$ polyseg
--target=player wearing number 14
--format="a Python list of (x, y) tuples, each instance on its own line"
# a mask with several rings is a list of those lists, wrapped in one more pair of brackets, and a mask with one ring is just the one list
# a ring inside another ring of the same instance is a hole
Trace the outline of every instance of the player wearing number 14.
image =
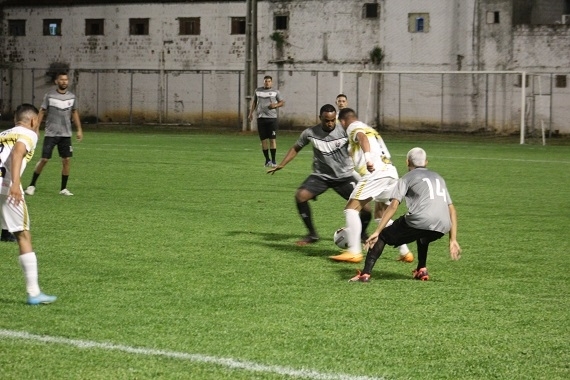
[[(367, 239), (367, 245), (372, 247), (367, 252), (364, 269), (349, 281), (355, 281), (368, 282), (371, 272), (386, 244), (395, 246), (416, 241), (417, 245), (418, 263), (417, 268), (413, 272), (413, 278), (424, 281), (429, 279), (426, 265), (429, 244), (449, 232), (449, 249), (451, 260), (459, 260), (461, 249), (456, 239), (457, 233), (457, 215), (444, 179), (437, 173), (426, 168), (427, 163), (426, 152), (420, 148), (413, 148), (408, 152), (406, 160), (409, 172), (399, 179), (391, 195), (391, 203), (385, 211), (381, 222), (374, 233)], [(399, 218), (391, 225), (385, 228), (387, 222), (396, 212), (400, 203), (405, 198), (408, 212)]]

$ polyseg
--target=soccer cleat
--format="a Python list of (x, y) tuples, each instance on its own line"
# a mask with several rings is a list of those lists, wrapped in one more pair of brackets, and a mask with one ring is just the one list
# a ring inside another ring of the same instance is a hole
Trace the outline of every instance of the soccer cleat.
[(0, 239), (0, 241), (7, 242), (17, 242), (17, 240), (15, 236), (7, 230), (2, 229)]
[(272, 162), (270, 161), (266, 161), (264, 165), (266, 167), (273, 167), (272, 164)]
[(347, 251), (343, 251), (340, 255), (329, 256), (329, 258), (335, 261), (339, 261), (357, 263), (361, 262), (364, 256), (360, 253), (355, 253)]
[(318, 242), (319, 238), (317, 235), (313, 235), (309, 234), (302, 239), (297, 241), (296, 244), (298, 246), (304, 246), (310, 244), (312, 244)]
[(40, 293), (40, 294), (34, 297), (32, 296), (28, 296), (27, 300), (27, 304), (32, 305), (49, 304), (54, 302), (58, 299), (57, 298), (56, 296), (50, 296), (43, 293)]
[(412, 253), (410, 252), (409, 252), (404, 255), (399, 255), (399, 258), (398, 256), (397, 261), (410, 263), (414, 261), (414, 257)]
[(428, 281), (429, 279), (429, 275), (426, 267), (418, 269), (417, 269), (413, 271), (413, 278), (422, 281)]
[(273, 168), (277, 167), (277, 165), (275, 161), (272, 161), (271, 164), (272, 169)]
[(29, 196), (34, 195), (35, 191), (35, 186), (28, 186), (25, 190), (25, 194), (29, 195), (31, 195)]
[(362, 274), (360, 270), (358, 270), (357, 273), (358, 274), (350, 279), (349, 278), (349, 282), (368, 282), (370, 279), (370, 274)]
[(69, 196), (73, 196), (73, 192), (72, 194), (68, 189), (64, 189), (59, 192), (60, 195)]

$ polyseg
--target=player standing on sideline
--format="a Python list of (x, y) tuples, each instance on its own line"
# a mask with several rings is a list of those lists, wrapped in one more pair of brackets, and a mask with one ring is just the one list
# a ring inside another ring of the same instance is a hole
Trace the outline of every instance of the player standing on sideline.
[(56, 88), (48, 92), (44, 97), (39, 114), (40, 125), (46, 112), (47, 114), (45, 129), (45, 134), (42, 151), (42, 157), (35, 167), (30, 185), (26, 188), (25, 193), (29, 195), (34, 195), (36, 188), (36, 182), (42, 171), (45, 166), (51, 158), (54, 147), (57, 146), (59, 155), (62, 159), (62, 170), (60, 194), (67, 196), (73, 195), (67, 188), (67, 184), (70, 172), (70, 160), (73, 155), (73, 150), (71, 142), (72, 133), (71, 118), (77, 129), (76, 136), (78, 141), (82, 141), (83, 135), (82, 128), (77, 108), (76, 96), (68, 90), (69, 79), (67, 73), (58, 73), (55, 80)]
[(341, 93), (342, 94), (338, 94), (335, 101), (339, 112), (343, 109), (348, 107), (348, 102), (347, 97), (346, 95)]
[[(334, 261), (360, 262), (363, 258), (360, 238), (362, 227), (358, 214), (365, 205), (372, 200), (376, 201), (375, 206), (376, 214), (381, 216), (386, 207), (385, 202), (389, 200), (390, 194), (398, 178), (397, 170), (391, 163), (390, 154), (384, 142), (377, 131), (358, 120), (355, 111), (350, 108), (345, 108), (339, 112), (339, 121), (347, 133), (349, 142), (349, 152), (354, 164), (354, 169), (361, 177), (351, 195), (345, 207), (346, 228), (348, 226), (348, 249), (339, 255), (329, 256)], [(403, 250), (409, 251), (406, 245)]]
[(57, 297), (46, 295), (40, 291), (38, 280), (37, 258), (32, 246), (28, 211), (21, 184), (21, 175), (24, 171), (27, 164), (33, 156), (38, 137), (39, 121), (37, 108), (30, 104), (23, 104), (17, 107), (14, 119), (16, 126), (0, 133), (0, 171), (2, 178), (0, 193), (0, 201), (2, 209), (2, 228), (6, 228), (15, 235), (19, 246), (19, 260), (24, 274), (28, 296), (27, 303), (31, 305), (46, 304), (54, 302)]
[[(272, 88), (272, 77), (267, 74), (264, 78), (264, 86), (256, 89), (252, 100), (248, 118), (251, 122), (253, 119), (253, 112), (257, 110), (257, 125), (259, 137), (261, 141), (262, 149), (265, 159), (265, 167), (276, 167), (276, 135), (278, 127), (277, 108), (282, 107), (285, 103), (279, 91)], [(270, 159), (269, 152), (272, 154)]]
[[(457, 241), (457, 215), (444, 179), (438, 174), (426, 168), (428, 162), (426, 153), (423, 149), (416, 147), (408, 152), (406, 160), (408, 171), (398, 182), (391, 195), (391, 203), (384, 213), (385, 217), (367, 241), (367, 245), (371, 246), (366, 256), (364, 269), (348, 281), (358, 281), (365, 282), (369, 281), (371, 272), (377, 260), (382, 253), (385, 245), (395, 245), (417, 241), (418, 263), (417, 268), (413, 272), (413, 278), (424, 281), (430, 279), (426, 268), (428, 249), (430, 243), (441, 238), (445, 233), (449, 232), (449, 252), (452, 260), (460, 260), (461, 249)], [(387, 227), (386, 221), (393, 216), (404, 197), (408, 209), (407, 213), (399, 218), (391, 225)]]
[[(333, 105), (327, 104), (321, 107), (319, 117), (321, 122), (315, 126), (304, 130), (296, 142), (289, 150), (280, 164), (267, 171), (268, 174), (273, 174), (277, 171), (282, 169), (297, 156), (298, 152), (311, 143), (313, 147), (313, 171), (298, 188), (295, 197), (298, 212), (308, 231), (308, 235), (295, 243), (302, 246), (316, 242), (320, 239), (312, 222), (311, 209), (308, 200), (316, 200), (317, 196), (331, 188), (347, 201), (358, 179), (354, 175), (353, 166), (347, 148), (348, 140), (345, 130), (336, 123), (336, 110)], [(360, 216), (363, 226), (367, 226), (371, 218), (370, 212), (363, 211)]]

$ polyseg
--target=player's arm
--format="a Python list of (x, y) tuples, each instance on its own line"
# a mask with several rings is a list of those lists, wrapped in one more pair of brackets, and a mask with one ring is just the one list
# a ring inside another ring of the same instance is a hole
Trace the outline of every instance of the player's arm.
[(268, 108), (273, 109), (279, 108), (283, 106), (284, 106), (285, 102), (284, 100), (281, 100), (275, 103), (271, 103)]
[(82, 127), (78, 111), (77, 110), (73, 110), (72, 113), (72, 118), (73, 122), (77, 128), (76, 137), (78, 141), (81, 141), (83, 137)]
[(389, 221), (396, 213), (401, 202), (396, 199), (392, 199), (391, 202), (384, 211), (381, 219), (379, 224), (376, 229), (369, 237), (366, 241), (366, 245), (371, 248), (375, 244), (378, 239), (378, 237), (381, 232), (386, 226)]
[(296, 144), (289, 149), (287, 153), (283, 159), (276, 167), (272, 168), (267, 171), (267, 174), (273, 174), (277, 171), (282, 169), (283, 168), (291, 161), (296, 157), (298, 153), (303, 147), (300, 146)]
[(26, 145), (22, 141), (17, 141), (14, 146), (11, 153), (11, 177), (12, 183), (9, 190), (9, 196), (16, 205), (23, 201), (23, 195), (21, 189), (21, 175), (20, 175), (22, 164), (24, 158), (28, 152)]
[(255, 93), (250, 105), (250, 109), (248, 117), (248, 118), (251, 122), (253, 119), (253, 114), (257, 105), (257, 100), (258, 102), (257, 96)]
[[(40, 126), (46, 113), (46, 109), (42, 108), (40, 108), (38, 115), (38, 131)], [(36, 132), (37, 134), (37, 131)]]
[(370, 173), (374, 171), (374, 164), (372, 160), (372, 158), (370, 154), (370, 144), (368, 138), (365, 133), (359, 131), (358, 133), (357, 131), (356, 137), (361, 148), (364, 154), (364, 156), (366, 161), (367, 169)]
[(449, 232), (449, 246), (450, 256), (452, 260), (459, 260), (461, 256), (461, 248), (457, 241), (457, 215), (456, 210), (453, 204), (449, 204), (448, 209), (449, 207), (449, 211), (451, 222), (451, 228)]

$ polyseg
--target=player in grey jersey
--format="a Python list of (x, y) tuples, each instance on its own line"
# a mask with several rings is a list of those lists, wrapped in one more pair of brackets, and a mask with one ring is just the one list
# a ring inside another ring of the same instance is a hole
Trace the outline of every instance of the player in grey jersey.
[[(426, 153), (423, 149), (415, 147), (408, 152), (406, 162), (409, 170), (398, 182), (392, 193), (391, 202), (384, 214), (381, 223), (367, 241), (369, 248), (366, 258), (364, 269), (349, 281), (369, 282), (371, 272), (377, 260), (382, 253), (386, 244), (395, 246), (416, 241), (417, 245), (418, 259), (417, 269), (413, 271), (413, 278), (424, 281), (429, 279), (426, 264), (429, 244), (449, 232), (449, 252), (452, 260), (460, 260), (461, 249), (456, 239), (457, 233), (457, 218), (455, 209), (443, 178), (438, 174), (426, 168), (427, 162)], [(399, 205), (405, 197), (408, 212), (399, 218), (390, 226), (385, 228), (387, 222), (395, 213)]]
[[(327, 104), (321, 107), (319, 117), (322, 122), (315, 126), (304, 130), (296, 142), (289, 150), (281, 163), (266, 172), (272, 174), (281, 169), (296, 157), (298, 152), (306, 146), (312, 144), (313, 148), (313, 171), (298, 188), (295, 197), (298, 212), (308, 231), (307, 235), (302, 239), (296, 242), (297, 245), (302, 246), (316, 242), (320, 240), (312, 221), (311, 211), (308, 201), (312, 199), (316, 200), (317, 196), (331, 188), (345, 199), (349, 198), (358, 179), (354, 177), (353, 165), (347, 150), (348, 139), (344, 129), (336, 125), (336, 110), (333, 105)], [(371, 212), (364, 211), (359, 214), (363, 225), (363, 235), (371, 219)]]

